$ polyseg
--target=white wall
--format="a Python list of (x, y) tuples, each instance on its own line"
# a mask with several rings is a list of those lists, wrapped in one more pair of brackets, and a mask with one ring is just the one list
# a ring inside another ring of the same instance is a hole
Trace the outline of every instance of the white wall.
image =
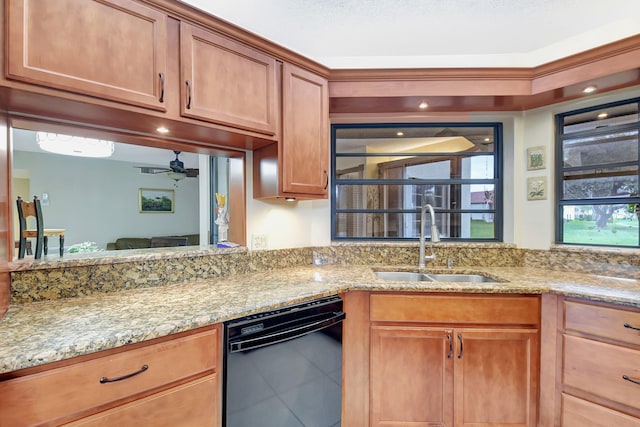
[[(100, 159), (86, 158), (18, 151), (13, 153), (13, 168), (28, 171), (30, 182), (30, 195), (20, 195), (30, 199), (35, 195), (49, 194), (50, 206), (42, 206), (46, 228), (66, 228), (65, 246), (88, 241), (96, 242), (99, 247), (105, 248), (107, 242), (111, 242), (120, 237), (147, 237), (198, 233), (199, 228), (198, 201), (198, 179), (186, 178), (176, 184), (164, 174), (142, 175), (132, 163)], [(175, 213), (139, 213), (138, 202), (138, 188), (150, 188), (173, 189), (175, 193)], [(50, 239), (50, 250), (55, 251), (58, 245), (56, 239)]]
[(252, 237), (256, 235), (265, 235), (268, 249), (276, 249), (311, 246), (326, 246), (330, 244), (330, 200), (287, 202), (283, 201), (267, 202), (253, 199), (252, 172), (253, 157), (251, 152), (247, 152), (247, 246), (252, 249)]
[[(554, 114), (640, 96), (640, 89), (613, 92), (602, 96), (595, 95), (587, 98), (523, 112), (513, 112), (489, 114), (485, 113), (470, 114), (470, 121), (494, 121), (503, 123), (504, 195), (504, 218), (503, 241), (515, 243), (518, 247), (534, 249), (548, 249), (555, 240), (554, 228), (555, 210), (554, 174), (555, 170), (554, 147)], [(302, 201), (290, 204), (257, 201), (252, 198), (251, 157), (250, 152), (247, 161), (247, 202), (248, 246), (251, 246), (251, 235), (264, 234), (267, 238), (267, 248), (272, 249), (330, 244), (330, 200)], [(547, 200), (528, 201), (526, 195), (526, 185), (527, 177), (547, 176)], [(526, 148), (544, 145), (546, 149), (547, 165), (545, 170), (527, 171), (526, 160)]]

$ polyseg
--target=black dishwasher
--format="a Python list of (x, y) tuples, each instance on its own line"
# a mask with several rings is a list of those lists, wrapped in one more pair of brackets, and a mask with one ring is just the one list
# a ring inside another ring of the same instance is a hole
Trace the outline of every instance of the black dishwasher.
[(342, 300), (337, 296), (330, 296), (230, 321), (225, 323), (223, 423), (224, 427), (331, 427), (340, 426), (341, 408), (342, 322), (345, 317)]

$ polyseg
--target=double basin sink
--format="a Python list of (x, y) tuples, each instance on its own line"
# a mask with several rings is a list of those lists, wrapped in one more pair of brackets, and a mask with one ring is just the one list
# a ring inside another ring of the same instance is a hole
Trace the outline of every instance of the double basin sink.
[(441, 273), (427, 273), (398, 271), (374, 271), (375, 275), (380, 279), (392, 281), (431, 282), (462, 282), (471, 283), (496, 282), (496, 280), (486, 276), (478, 274)]

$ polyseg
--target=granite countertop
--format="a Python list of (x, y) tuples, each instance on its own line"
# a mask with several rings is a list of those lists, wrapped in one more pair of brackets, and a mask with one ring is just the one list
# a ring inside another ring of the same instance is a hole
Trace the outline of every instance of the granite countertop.
[[(507, 293), (531, 294), (554, 293), (640, 308), (640, 280), (628, 279), (522, 267), (454, 268), (453, 272), (485, 274), (499, 281), (482, 283), (414, 282), (391, 282), (378, 279), (372, 270), (384, 270), (384, 267), (326, 265), (289, 268), (151, 288), (136, 289), (68, 299), (12, 305), (0, 323), (0, 374), (181, 332), (295, 303), (351, 290), (432, 292)], [(393, 267), (393, 270), (409, 270), (413, 267)]]

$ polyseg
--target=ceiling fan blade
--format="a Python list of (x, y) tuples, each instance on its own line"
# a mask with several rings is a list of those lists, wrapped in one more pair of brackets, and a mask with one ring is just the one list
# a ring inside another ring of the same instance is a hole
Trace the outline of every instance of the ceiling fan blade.
[(143, 166), (134, 166), (135, 168), (139, 168), (142, 174), (154, 174), (170, 172), (172, 170), (168, 168), (155, 167)]
[(184, 170), (187, 175), (187, 177), (198, 177), (199, 173), (199, 169), (197, 168), (188, 168)]

